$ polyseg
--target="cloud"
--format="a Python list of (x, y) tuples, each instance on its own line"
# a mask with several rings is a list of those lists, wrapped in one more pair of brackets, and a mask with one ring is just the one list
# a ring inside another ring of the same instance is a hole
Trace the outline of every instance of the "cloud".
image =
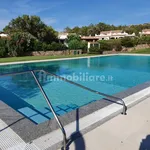
[(37, 2), (30, 0), (17, 0), (13, 3), (13, 7), (11, 7), (15, 9), (12, 9), (12, 12), (16, 13), (25, 14), (37, 14), (44, 11), (49, 10), (60, 5), (65, 4), (62, 2), (41, 2), (35, 1)]
[(58, 21), (54, 18), (46, 17), (48, 18), (43, 18), (42, 20), (45, 24), (50, 25), (51, 25), (57, 22)]
[[(3, 6), (0, 6), (0, 31), (1, 30), (9, 23), (12, 18), (16, 18), (17, 16), (25, 14), (32, 15), (39, 15), (39, 13), (41, 13), (47, 10), (50, 10), (54, 8), (64, 4), (64, 2), (60, 1), (41, 1), (25, 0), (15, 0), (11, 1), (11, 7), (7, 8), (1, 8)], [(50, 25), (56, 23), (57, 21), (56, 19), (51, 17), (47, 17), (45, 18), (41, 16), (42, 20), (47, 24)]]
[(6, 9), (0, 8), (0, 30), (1, 30), (10, 22), (11, 18), (11, 13)]
[(8, 24), (10, 20), (5, 19), (7, 20), (0, 19), (0, 30), (1, 30)]

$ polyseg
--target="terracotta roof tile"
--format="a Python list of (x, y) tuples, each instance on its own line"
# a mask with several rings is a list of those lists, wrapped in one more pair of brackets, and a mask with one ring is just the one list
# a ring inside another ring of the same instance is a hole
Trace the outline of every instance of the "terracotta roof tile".
[(114, 33), (122, 33), (124, 31), (122, 30), (112, 30), (108, 31), (102, 31), (99, 33), (103, 34)]

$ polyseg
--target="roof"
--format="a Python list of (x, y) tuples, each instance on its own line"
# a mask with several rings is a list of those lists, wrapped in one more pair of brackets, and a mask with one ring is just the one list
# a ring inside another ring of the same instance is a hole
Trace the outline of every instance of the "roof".
[(8, 34), (2, 33), (0, 33), (0, 37), (8, 37)]
[(97, 36), (82, 36), (81, 38), (82, 40), (86, 40), (90, 39), (93, 40), (91, 39), (95, 40), (93, 39), (99, 39), (101, 37)]
[(150, 29), (143, 29), (142, 32), (150, 32)]
[(102, 31), (99, 33), (103, 34), (114, 33), (122, 33), (124, 31), (122, 30), (112, 30), (108, 31)]
[(0, 31), (0, 34), (6, 34), (2, 31)]

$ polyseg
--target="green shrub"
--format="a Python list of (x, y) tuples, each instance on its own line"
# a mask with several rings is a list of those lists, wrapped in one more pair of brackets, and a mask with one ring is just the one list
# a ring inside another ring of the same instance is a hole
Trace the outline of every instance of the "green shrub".
[(80, 44), (80, 50), (81, 48), (83, 53), (87, 53), (87, 49), (88, 43), (85, 41), (81, 41)]
[(119, 39), (115, 39), (117, 40), (112, 40), (112, 48), (116, 50), (117, 51), (121, 51), (122, 49), (121, 40)]
[(51, 50), (57, 51), (62, 50), (66, 50), (67, 48), (64, 44), (53, 42), (52, 41), (51, 45), (48, 46), (48, 49)]
[(7, 43), (7, 39), (1, 38), (0, 39), (0, 57), (4, 57), (7, 56), (8, 50)]
[(67, 43), (68, 43), (73, 40), (81, 41), (81, 39), (79, 35), (73, 34), (69, 34), (71, 35), (68, 35)]
[(34, 40), (33, 43), (33, 51), (41, 51), (45, 48), (42, 48), (46, 45), (43, 46), (42, 42), (41, 42), (38, 40)]
[(117, 51), (121, 51), (122, 49), (122, 47), (120, 39), (116, 39), (112, 40), (104, 40), (100, 41), (100, 49), (104, 51), (110, 51), (114, 49)]
[(103, 52), (104, 51), (97, 47), (90, 47), (89, 52), (91, 54), (102, 54)]
[(71, 40), (68, 44), (68, 48), (71, 50), (75, 50), (80, 49), (81, 45), (81, 42), (79, 40), (75, 39), (73, 40)]
[(59, 45), (61, 46), (61, 49), (59, 50), (67, 50), (69, 48), (64, 44)]
[(140, 37), (135, 37), (132, 39), (134, 46), (138, 46), (136, 45), (140, 44)]
[(150, 36), (143, 36), (139, 38), (139, 40), (138, 44), (150, 44)]
[(135, 45), (134, 39), (133, 39), (129, 37), (124, 37), (126, 38), (122, 38), (121, 41), (121, 45), (125, 47), (134, 47)]
[(100, 49), (103, 51), (111, 51), (113, 48), (110, 42), (111, 41), (106, 41), (102, 40), (101, 42), (100, 40)]
[(34, 49), (34, 44), (33, 44), (34, 42), (33, 41), (35, 40), (33, 36), (31, 34), (27, 33), (15, 32), (17, 33), (13, 33), (8, 41), (8, 51), (10, 56), (20, 56), (24, 55), (24, 52), (31, 51)]

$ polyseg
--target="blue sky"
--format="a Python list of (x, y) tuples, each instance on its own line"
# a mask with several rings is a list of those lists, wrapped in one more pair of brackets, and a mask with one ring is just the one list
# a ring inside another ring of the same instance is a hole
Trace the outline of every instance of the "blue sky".
[(116, 25), (133, 24), (147, 23), (150, 22), (150, 0), (1, 0), (0, 9), (0, 30), (2, 30), (8, 23), (11, 19), (23, 14), (36, 15), (40, 16), (43, 21), (47, 24), (50, 25), (59, 31), (63, 30), (65, 27), (70, 26), (68, 27), (81, 26), (88, 25), (92, 23), (95, 24), (99, 22), (103, 22)]

